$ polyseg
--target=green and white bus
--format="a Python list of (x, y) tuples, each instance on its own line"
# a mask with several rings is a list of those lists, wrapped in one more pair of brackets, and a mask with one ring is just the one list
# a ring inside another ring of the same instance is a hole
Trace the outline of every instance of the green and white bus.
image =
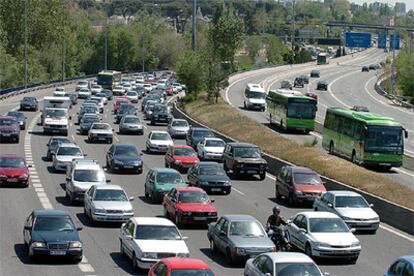
[(121, 82), (121, 72), (116, 71), (112, 70), (104, 70), (100, 72), (99, 72), (97, 76), (97, 84), (102, 86), (102, 88), (112, 90), (114, 86)]
[(317, 56), (317, 65), (321, 65), (328, 64), (329, 62), (329, 57), (328, 53), (319, 53)]
[(310, 97), (304, 96), (301, 92), (283, 89), (269, 91), (266, 101), (267, 107), (267, 117), (269, 120), (270, 124), (279, 124), (284, 130), (301, 130), (307, 133), (310, 131), (314, 130), (315, 124), (315, 119), (317, 108), (317, 101)]
[(327, 109), (324, 124), (322, 146), (332, 154), (336, 154), (341, 155), (355, 163), (367, 166), (374, 166), (389, 169), (392, 167), (401, 167), (404, 150), (404, 137), (407, 138), (408, 134), (401, 124), (395, 121), (391, 118), (373, 114), (368, 112), (355, 111), (337, 107), (332, 107)]

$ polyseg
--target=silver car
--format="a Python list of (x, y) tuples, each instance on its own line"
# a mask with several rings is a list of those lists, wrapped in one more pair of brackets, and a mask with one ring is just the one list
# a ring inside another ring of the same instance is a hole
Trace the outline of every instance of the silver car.
[(190, 127), (187, 121), (183, 119), (174, 119), (169, 122), (167, 130), (168, 132), (172, 138), (177, 138), (179, 137), (184, 138), (186, 137)]
[(324, 211), (331, 212), (341, 217), (350, 228), (354, 228), (361, 231), (368, 231), (374, 234), (377, 230), (380, 222), (378, 214), (372, 209), (373, 205), (368, 203), (360, 194), (352, 191), (328, 191), (319, 198), (315, 199), (313, 206), (315, 211)]
[(82, 149), (81, 151), (80, 147), (75, 144), (71, 143), (63, 143), (61, 144), (60, 144), (56, 151), (55, 155), (53, 155), (53, 167), (55, 171), (66, 171), (68, 165), (71, 163), (73, 159), (83, 159), (86, 154), (83, 154)]
[(85, 193), (84, 204), (84, 211), (86, 215), (92, 223), (96, 221), (113, 222), (125, 222), (135, 215), (131, 202), (134, 197), (128, 197), (125, 191), (119, 185), (94, 185)]
[(88, 141), (90, 142), (99, 141), (103, 141), (111, 144), (113, 141), (113, 131), (114, 131), (111, 126), (107, 123), (93, 123), (90, 129), (89, 130), (88, 137)]
[(142, 136), (144, 132), (144, 128), (142, 123), (138, 117), (134, 115), (126, 115), (122, 117), (122, 118), (119, 125), (119, 133), (136, 133)]

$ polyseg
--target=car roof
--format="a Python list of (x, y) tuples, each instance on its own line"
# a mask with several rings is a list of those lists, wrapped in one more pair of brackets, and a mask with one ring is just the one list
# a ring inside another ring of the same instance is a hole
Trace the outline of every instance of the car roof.
[(70, 215), (66, 212), (62, 210), (46, 209), (42, 209), (44, 210), (35, 210), (33, 211), (35, 216), (68, 216)]
[(410, 262), (413, 266), (414, 264), (414, 255), (404, 255), (406, 256), (401, 256), (397, 259), (400, 260), (404, 260)]
[(1, 156), (0, 154), (0, 158), (6, 158), (19, 159), (23, 159), (24, 161), (24, 158), (20, 156), (13, 154), (2, 154)]
[(164, 263), (171, 269), (210, 269), (210, 267), (204, 261), (196, 259), (188, 258), (180, 258), (174, 257), (172, 258), (167, 258), (160, 260)]
[(328, 191), (328, 193), (330, 193), (334, 195), (335, 196), (361, 196), (360, 194), (353, 191), (338, 190), (334, 191), (336, 190), (332, 191)]
[(80, 148), (79, 146), (73, 143), (62, 143), (58, 146), (61, 147), (69, 147)]
[(158, 131), (153, 131), (149, 132), (152, 134), (157, 133), (167, 133), (168, 135), (168, 132), (166, 131), (160, 131), (156, 130)]
[(171, 221), (165, 218), (155, 217), (134, 217), (130, 219), (136, 224), (141, 225), (154, 225), (171, 226), (175, 226), (175, 224)]
[(230, 221), (252, 221), (252, 220), (256, 221), (257, 219), (254, 217), (250, 215), (240, 214), (226, 214), (228, 215), (223, 215), (223, 218), (225, 218)]
[(152, 168), (151, 170), (158, 172), (171, 172), (178, 173), (175, 169), (169, 168), (164, 168), (158, 167), (160, 168)]
[(186, 145), (175, 145), (171, 146), (173, 149), (178, 148), (187, 148), (194, 149), (190, 146)]
[(96, 190), (121, 190), (125, 191), (124, 190), (121, 186), (114, 184), (107, 184), (103, 185), (94, 185)]
[(340, 218), (335, 214), (330, 212), (320, 211), (304, 211), (306, 212), (301, 212), (296, 215), (302, 214), (309, 218)]
[(17, 119), (13, 116), (0, 116), (0, 119), (10, 119), (14, 120)]
[(100, 170), (102, 169), (98, 161), (91, 159), (76, 159), (72, 161), (76, 169), (85, 169)]
[(258, 148), (258, 146), (253, 144), (247, 143), (236, 142), (232, 142), (227, 144), (233, 147), (254, 147)]
[(190, 186), (186, 187), (176, 187), (175, 189), (179, 192), (189, 192), (187, 191), (200, 192), (204, 193), (206, 192), (202, 189), (198, 187), (193, 187)]
[(310, 173), (317, 173), (315, 172), (311, 169), (306, 167), (298, 166), (289, 166), (291, 167), (293, 172), (297, 172)]
[(274, 263), (314, 263), (314, 261), (308, 256), (302, 253), (296, 252), (268, 252), (270, 253), (266, 253), (262, 254), (265, 255), (269, 256)]

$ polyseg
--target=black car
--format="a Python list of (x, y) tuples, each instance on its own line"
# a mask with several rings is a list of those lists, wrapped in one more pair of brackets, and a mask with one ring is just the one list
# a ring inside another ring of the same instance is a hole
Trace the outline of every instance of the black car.
[(196, 148), (198, 143), (200, 143), (204, 138), (209, 137), (215, 137), (214, 133), (209, 129), (205, 128), (193, 127), (188, 131), (186, 138), (186, 144), (194, 148)]
[(303, 88), (305, 84), (304, 80), (300, 77), (296, 77), (294, 81), (294, 87), (299, 87)]
[(322, 90), (327, 91), (328, 89), (328, 82), (324, 81), (319, 81), (317, 84), (317, 88), (316, 89), (318, 90)]
[(124, 104), (123, 106), (122, 104), (118, 111), (116, 115), (115, 116), (115, 123), (118, 124), (119, 124), (121, 120), (124, 115), (137, 115), (137, 111), (134, 105), (130, 104)]
[(143, 98), (141, 104), (141, 111), (144, 111), (146, 103), (150, 100), (151, 100), (155, 101), (160, 102), (160, 101), (159, 97), (155, 94), (149, 94)]
[(126, 170), (124, 171), (129, 171), (134, 172), (139, 174), (142, 173), (143, 166), (143, 162), (141, 157), (142, 153), (138, 152), (138, 150), (135, 145), (129, 144), (116, 144), (111, 146), (106, 155), (106, 168), (112, 172)]
[(26, 220), (23, 231), (24, 243), (26, 251), (30, 259), (33, 259), (37, 257), (44, 257), (48, 259), (51, 257), (62, 257), (69, 258), (78, 264), (83, 259), (83, 246), (78, 231), (82, 230), (82, 227), (76, 227), (71, 218), (65, 211), (55, 210), (33, 210)]
[(369, 72), (369, 70), (370, 70), (368, 66), (363, 66), (361, 70), (363, 72)]
[(36, 98), (34, 97), (25, 97), (21, 100), (20, 105), (20, 110), (24, 111), (29, 110), (37, 111), (38, 109), (38, 102)]
[(369, 70), (375, 70), (380, 69), (380, 66), (377, 64), (370, 64), (369, 66)]
[(61, 136), (52, 136), (49, 140), (47, 144), (46, 143), (47, 148), (46, 159), (50, 161), (52, 160), (53, 156), (58, 148), (60, 144), (65, 143), (72, 143), (67, 137)]
[(112, 91), (107, 89), (103, 89), (100, 93), (105, 93), (106, 97), (108, 100), (108, 101), (112, 100), (113, 96), (113, 92)]
[(24, 113), (16, 111), (10, 111), (5, 115), (8, 116), (15, 117), (19, 125), (21, 130), (25, 130), (26, 126), (26, 121), (27, 117), (25, 117)]
[(316, 70), (312, 70), (310, 74), (310, 77), (313, 78), (319, 78), (320, 76), (320, 71)]
[(300, 77), (303, 81), (305, 84), (309, 84), (309, 77), (306, 75), (300, 75)]
[(203, 189), (209, 193), (218, 193), (231, 194), (231, 185), (230, 178), (228, 177), (221, 164), (214, 162), (198, 162), (193, 166), (189, 169), (187, 178), (190, 186), (194, 186), (199, 187)]
[(168, 109), (168, 106), (164, 104), (155, 104), (152, 112), (150, 116), (151, 125), (155, 125), (157, 123), (164, 123), (168, 124), (170, 122), (171, 118), (171, 116)]
[(144, 87), (140, 86), (137, 87), (132, 90), (132, 91), (136, 92), (138, 94), (138, 98), (141, 99), (143, 98), (145, 94), (145, 90)]
[(79, 131), (81, 135), (85, 135), (88, 134), (90, 127), (91, 129), (92, 124), (96, 122), (100, 122), (100, 119), (98, 115), (92, 114), (87, 114), (83, 116), (81, 120), (80, 125)]

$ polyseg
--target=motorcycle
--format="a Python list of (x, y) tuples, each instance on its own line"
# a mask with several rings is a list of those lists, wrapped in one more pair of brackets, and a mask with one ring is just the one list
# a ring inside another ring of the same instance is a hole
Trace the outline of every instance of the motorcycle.
[(272, 226), (268, 229), (267, 233), (269, 237), (274, 243), (276, 247), (276, 250), (279, 251), (285, 252), (290, 250), (291, 248), (289, 237), (284, 227), (282, 226), (276, 227), (278, 226)]

